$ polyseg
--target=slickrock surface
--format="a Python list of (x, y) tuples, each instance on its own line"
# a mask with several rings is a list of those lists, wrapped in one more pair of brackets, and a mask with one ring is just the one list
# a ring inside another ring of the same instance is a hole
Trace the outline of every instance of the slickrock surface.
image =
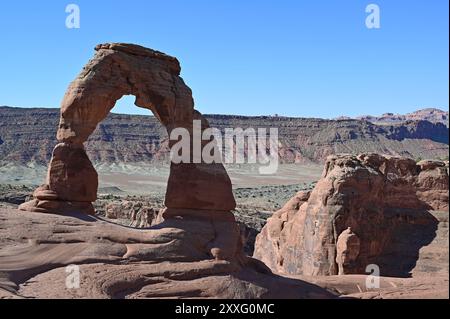
[[(162, 223), (149, 229), (138, 230), (114, 224), (86, 215), (66, 216), (25, 212), (8, 209), (0, 209), (0, 297), (7, 298), (232, 298), (332, 298), (336, 296), (321, 287), (298, 280), (284, 278), (274, 275), (260, 262), (244, 256), (239, 242), (235, 241), (236, 224), (232, 215), (219, 219), (213, 214), (205, 218), (206, 214), (199, 215), (194, 212), (166, 212), (160, 218), (165, 219)], [(66, 265), (79, 265), (81, 282), (79, 289), (66, 289), (67, 272)], [(222, 247), (220, 259), (214, 256), (214, 247)]]
[[(346, 260), (342, 264), (344, 274), (365, 274), (366, 266), (373, 264), (378, 265), (382, 276), (402, 277), (443, 274), (448, 278), (448, 180), (448, 164), (440, 161), (422, 161), (418, 163), (406, 158), (387, 157), (374, 154), (364, 154), (357, 156), (347, 155), (329, 156), (322, 177), (310, 194), (300, 193), (270, 218), (256, 240), (254, 257), (258, 258), (276, 272), (284, 274), (313, 276), (338, 274), (338, 261)], [(354, 244), (338, 244), (338, 238), (350, 227), (357, 238), (351, 240)]]
[(293, 278), (304, 280), (334, 292), (342, 297), (348, 298), (367, 299), (449, 299), (449, 279), (448, 275), (442, 275), (424, 276), (409, 278), (379, 277), (379, 287), (375, 288), (367, 288), (366, 283), (368, 279), (367, 275), (324, 276), (290, 276)]

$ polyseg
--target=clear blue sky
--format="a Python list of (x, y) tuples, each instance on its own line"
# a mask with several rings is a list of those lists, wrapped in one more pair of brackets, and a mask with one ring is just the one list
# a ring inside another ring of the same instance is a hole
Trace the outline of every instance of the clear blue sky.
[[(327, 0), (291, 1), (171, 0), (104, 0), (34, 1), (17, 0), (13, 1), (0, 1), (0, 105), (32, 107), (38, 106), (58, 107), (68, 85), (94, 53), (93, 49), (96, 44), (106, 42), (129, 42), (144, 45), (176, 56), (182, 64), (182, 76), (193, 91), (197, 109), (204, 113), (240, 114), (249, 115), (272, 114), (330, 118), (341, 115), (380, 114), (386, 112), (406, 113), (423, 107), (448, 108), (449, 94), (448, 0)], [(365, 7), (372, 2), (378, 4), (381, 10), (381, 29), (367, 29), (365, 25)], [(70, 3), (78, 4), (81, 10), (81, 29), (67, 29), (65, 25), (65, 6)], [(134, 106), (131, 98), (123, 98), (114, 109), (115, 112), (138, 113), (147, 112)]]

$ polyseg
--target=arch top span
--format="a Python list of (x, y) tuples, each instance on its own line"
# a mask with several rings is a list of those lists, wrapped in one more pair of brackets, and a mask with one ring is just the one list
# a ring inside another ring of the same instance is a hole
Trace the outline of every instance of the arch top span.
[(134, 95), (136, 99), (136, 106), (149, 109), (169, 131), (176, 127), (189, 127), (192, 123), (194, 104), (191, 91), (180, 76), (181, 67), (177, 59), (163, 53), (132, 44), (117, 43), (97, 44), (95, 56), (90, 60), (77, 77), (70, 85), (61, 104), (61, 116), (57, 136), (59, 142), (83, 143), (95, 129), (98, 123), (103, 120), (121, 97), (125, 95)]

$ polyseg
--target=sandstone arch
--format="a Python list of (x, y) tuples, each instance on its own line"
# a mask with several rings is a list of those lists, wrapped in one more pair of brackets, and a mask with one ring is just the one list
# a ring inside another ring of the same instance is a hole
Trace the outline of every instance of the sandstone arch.
[[(92, 202), (96, 200), (98, 181), (97, 174), (85, 152), (83, 144), (101, 121), (106, 117), (118, 99), (125, 95), (135, 95), (137, 106), (151, 110), (166, 128), (169, 134), (174, 128), (182, 127), (192, 131), (192, 119), (202, 119), (204, 127), (208, 125), (199, 112), (194, 110), (194, 103), (191, 91), (180, 76), (181, 67), (177, 59), (160, 52), (136, 45), (119, 43), (98, 44), (94, 58), (90, 60), (79, 75), (70, 85), (62, 101), (60, 121), (57, 134), (59, 144), (55, 147), (49, 167), (46, 183), (35, 191), (33, 200), (20, 206), (20, 210), (61, 214), (76, 212), (94, 213)], [(185, 163), (177, 164), (172, 163), (165, 200), (166, 207), (175, 211), (179, 209), (210, 211), (229, 211), (235, 208), (235, 202), (232, 192), (230, 180), (222, 164), (208, 164), (204, 163), (194, 164)]]

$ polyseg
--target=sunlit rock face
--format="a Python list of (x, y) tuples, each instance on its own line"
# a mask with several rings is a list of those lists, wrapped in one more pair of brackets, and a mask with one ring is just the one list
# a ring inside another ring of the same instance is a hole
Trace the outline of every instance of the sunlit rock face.
[[(382, 275), (408, 276), (416, 264), (420, 248), (429, 244), (436, 236), (439, 221), (431, 212), (438, 211), (448, 211), (449, 182), (448, 163), (440, 161), (422, 161), (417, 163), (413, 160), (405, 158), (383, 156), (376, 154), (362, 154), (358, 156), (348, 155), (335, 155), (328, 158), (321, 178), (308, 197), (296, 197), (269, 220), (256, 240), (254, 256), (264, 262), (274, 271), (289, 274), (319, 275), (356, 274), (365, 274), (367, 265), (374, 264), (378, 265)], [(347, 248), (344, 238), (345, 232), (350, 227), (354, 243)], [(343, 236), (340, 244), (339, 235)]]

